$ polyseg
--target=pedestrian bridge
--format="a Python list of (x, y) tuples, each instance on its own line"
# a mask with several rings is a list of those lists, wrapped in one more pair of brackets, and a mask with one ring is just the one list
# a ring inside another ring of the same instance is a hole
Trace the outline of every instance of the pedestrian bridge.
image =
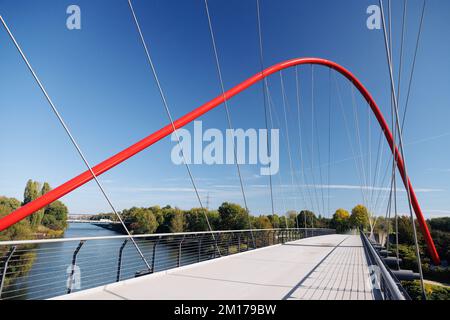
[[(387, 251), (367, 238), (365, 234), (355, 235), (338, 235), (332, 229), (290, 228), (286, 229), (259, 229), (134, 235), (34, 240), (0, 241), (0, 250), (5, 254), (1, 257), (0, 280), (0, 299), (87, 299), (91, 300), (104, 299), (202, 299), (247, 299), (304, 300), (308, 299), (347, 300), (409, 299), (398, 279), (412, 279), (416, 275), (404, 271), (390, 270), (389, 265), (392, 259)], [(133, 244), (138, 245), (141, 250), (141, 257)]]
[(68, 218), (67, 223), (81, 223), (88, 224), (101, 225), (105, 225), (120, 224), (120, 222), (113, 221), (107, 220), (96, 220), (78, 219), (69, 219)]
[(306, 299), (345, 300), (371, 300), (375, 298), (372, 288), (367, 259), (360, 235), (338, 235), (334, 234), (297, 240), (202, 262), (116, 283), (57, 297), (56, 299), (86, 299), (90, 300), (103, 299), (133, 300), (140, 299), (196, 299), (200, 300), (211, 299), (249, 299), (302, 300)]

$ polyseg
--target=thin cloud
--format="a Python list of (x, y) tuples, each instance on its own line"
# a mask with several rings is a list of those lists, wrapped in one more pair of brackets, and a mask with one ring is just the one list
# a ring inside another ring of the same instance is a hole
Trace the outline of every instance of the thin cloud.
[[(109, 190), (116, 192), (137, 193), (158, 192), (168, 192), (172, 193), (189, 192), (195, 192), (194, 188), (184, 187), (121, 187), (117, 188), (112, 188)], [(205, 189), (196, 189), (200, 192), (206, 192), (209, 190)]]
[[(290, 185), (282, 184), (284, 185), (276, 185), (276, 187), (287, 188), (294, 188), (298, 187), (305, 188), (328, 189), (345, 190), (358, 190), (362, 189), (372, 191), (370, 190), (379, 191), (390, 191), (390, 188), (384, 187), (360, 186), (361, 185), (338, 184), (332, 184), (328, 185), (320, 184), (313, 185), (313, 184)], [(441, 192), (446, 190), (441, 189), (429, 188), (417, 188), (413, 190), (418, 193), (419, 192), (423, 193), (436, 192)], [(267, 187), (267, 185), (252, 185), (252, 187), (259, 188)], [(406, 192), (405, 188), (398, 188), (397, 191), (400, 192)]]

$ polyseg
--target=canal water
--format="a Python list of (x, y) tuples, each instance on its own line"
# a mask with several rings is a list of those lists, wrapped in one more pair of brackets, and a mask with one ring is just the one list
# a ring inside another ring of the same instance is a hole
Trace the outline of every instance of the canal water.
[[(1, 298), (8, 299), (44, 299), (68, 293), (70, 275), (73, 269), (72, 263), (74, 253), (80, 243), (79, 241), (71, 241), (39, 245), (31, 250), (36, 254), (31, 268), (28, 273), (17, 278), (11, 286), (6, 287)], [(115, 239), (111, 240), (91, 240), (83, 243), (77, 255), (75, 273), (72, 284), (72, 292), (107, 284), (117, 281), (118, 271), (118, 260), (120, 248), (124, 242), (124, 239)], [(122, 261), (120, 270), (120, 280), (133, 278), (137, 272), (147, 270), (146, 266), (129, 240), (123, 250)], [(63, 238), (116, 236), (121, 234), (114, 231), (90, 224), (80, 223), (69, 224)], [(155, 271), (176, 267), (178, 250), (168, 244), (158, 243), (156, 258)], [(138, 240), (140, 248), (149, 262), (153, 259), (153, 241), (148, 240)], [(182, 264), (188, 264), (193, 262), (192, 256), (183, 259)]]

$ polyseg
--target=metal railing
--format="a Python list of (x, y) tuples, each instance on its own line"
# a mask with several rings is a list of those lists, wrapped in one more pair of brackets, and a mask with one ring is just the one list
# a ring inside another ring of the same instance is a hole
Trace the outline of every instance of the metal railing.
[(370, 275), (372, 282), (373, 291), (376, 299), (381, 300), (410, 300), (410, 297), (402, 286), (400, 282), (391, 271), (389, 267), (385, 264), (378, 251), (374, 246), (374, 244), (367, 236), (364, 232), (360, 232), (363, 244), (366, 254), (368, 262)]
[(280, 229), (236, 230), (208, 232), (195, 232), (133, 235), (133, 239), (137, 242), (151, 268), (147, 268), (133, 246), (129, 245), (129, 235), (115, 236), (9, 241), (0, 242), (0, 299), (44, 299), (76, 291), (108, 284), (142, 275), (165, 270), (259, 248), (309, 237), (335, 233), (335, 230), (314, 228), (294, 228), (290, 229)]

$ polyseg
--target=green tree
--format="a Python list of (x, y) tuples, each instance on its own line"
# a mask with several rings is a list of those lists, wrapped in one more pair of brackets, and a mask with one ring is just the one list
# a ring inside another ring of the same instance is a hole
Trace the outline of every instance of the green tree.
[[(296, 228), (297, 226), (297, 212), (292, 210), (291, 210), (287, 212), (286, 215), (288, 223), (288, 228)], [(298, 222), (299, 224), (301, 223), (299, 222)]]
[(122, 211), (122, 217), (125, 222), (129, 227), (134, 234), (140, 234), (153, 233), (157, 229), (158, 225), (155, 216), (152, 211), (148, 208), (141, 208), (133, 207), (130, 209), (126, 209)]
[(333, 215), (331, 222), (332, 227), (335, 228), (337, 232), (341, 233), (347, 231), (350, 227), (350, 215), (348, 211), (344, 209), (341, 208), (336, 210), (336, 211)]
[(62, 202), (57, 200), (52, 203), (46, 207), (42, 221), (42, 225), (43, 225), (53, 230), (63, 230), (67, 227), (68, 209)]
[(170, 219), (170, 231), (174, 233), (177, 232), (183, 232), (184, 230), (185, 220), (184, 215), (182, 211), (178, 209), (174, 209), (169, 213)]
[[(36, 255), (34, 250), (25, 250), (33, 246), (25, 245), (14, 254), (14, 258), (10, 260), (4, 284), (7, 285), (15, 278), (23, 276), (30, 270)], [(0, 232), (0, 241), (15, 240), (26, 240), (33, 239), (34, 235), (33, 231), (30, 225), (30, 221), (27, 219), (23, 219), (4, 230)], [(8, 198), (0, 195), (0, 218), (4, 217), (21, 206), (21, 202), (14, 198)], [(0, 256), (4, 256), (10, 248), (7, 246), (0, 246)]]
[[(34, 200), (40, 196), (40, 188), (41, 190), (40, 184), (36, 181), (29, 179), (27, 182), (24, 192), (24, 198), (23, 205), (25, 205), (30, 202)], [(43, 217), (43, 210), (39, 210), (28, 217), (28, 219), (30, 222), (32, 228), (36, 228), (40, 224)]]
[(369, 214), (367, 208), (364, 206), (359, 204), (352, 209), (352, 212), (350, 218), (350, 225), (355, 228), (359, 228), (359, 229), (363, 230), (367, 228), (369, 224)]
[(405, 216), (401, 216), (399, 217), (398, 218), (398, 233), (399, 243), (405, 244), (412, 245), (415, 243), (414, 239), (414, 235), (410, 217)]
[(191, 232), (200, 231), (208, 231), (209, 228), (206, 220), (205, 215), (209, 216), (208, 215), (209, 213), (207, 209), (198, 208), (194, 208), (185, 212), (185, 228), (186, 230)]
[(392, 231), (392, 227), (390, 219), (388, 219), (384, 217), (377, 217), (374, 228), (374, 232), (377, 233), (387, 233)]
[(318, 228), (330, 228), (331, 219), (324, 217), (323, 217), (320, 215), (319, 215), (315, 222), (314, 226)]
[(309, 210), (303, 210), (299, 212), (298, 219), (299, 227), (304, 228), (308, 228), (315, 227), (317, 224), (317, 219), (314, 213), (315, 212), (313, 212)]
[(219, 207), (218, 211), (220, 216), (220, 223), (222, 230), (231, 230), (248, 229), (249, 227), (247, 213), (245, 209), (240, 206), (241, 205), (225, 202)]
[(280, 228), (281, 224), (280, 217), (276, 214), (272, 214), (274, 215), (269, 215), (267, 216), (270, 222), (274, 229), (275, 228)]
[(439, 218), (433, 218), (427, 221), (431, 228), (432, 229), (450, 233), (450, 217), (441, 217)]
[[(208, 219), (210, 223), (213, 230), (220, 230), (221, 224), (221, 220), (219, 212), (217, 210), (213, 210), (207, 212)], [(210, 229), (205, 229), (208, 230)]]
[(40, 187), (39, 183), (30, 179), (27, 182), (24, 192), (24, 198), (23, 205), (24, 205), (34, 200), (39, 196), (40, 192)]
[[(0, 240), (22, 240), (29, 239), (33, 237), (33, 235), (29, 220), (25, 219), (0, 232)], [(0, 218), (4, 217), (20, 207), (21, 205), (20, 201), (14, 198), (10, 198), (2, 196), (0, 196)], [(0, 249), (0, 255), (2, 253)]]
[(41, 189), (40, 195), (44, 195), (50, 191), (51, 191), (51, 187), (50, 187), (49, 183), (45, 182), (44, 183)]
[[(442, 260), (446, 260), (448, 263), (450, 260), (450, 232), (445, 232), (438, 230), (431, 230), (431, 235), (435, 244), (436, 248), (436, 249)], [(428, 250), (424, 249), (424, 251), (428, 254), (429, 254)], [(450, 272), (448, 272), (448, 276), (450, 277)], [(426, 246), (424, 243), (424, 247)]]
[(156, 219), (158, 226), (160, 226), (164, 224), (164, 215), (162, 210), (160, 206), (153, 206), (149, 208), (148, 208), (154, 215)]
[(271, 223), (269, 218), (266, 216), (261, 215), (258, 217), (254, 217), (252, 224), (253, 228), (258, 229), (272, 229), (273, 227)]

